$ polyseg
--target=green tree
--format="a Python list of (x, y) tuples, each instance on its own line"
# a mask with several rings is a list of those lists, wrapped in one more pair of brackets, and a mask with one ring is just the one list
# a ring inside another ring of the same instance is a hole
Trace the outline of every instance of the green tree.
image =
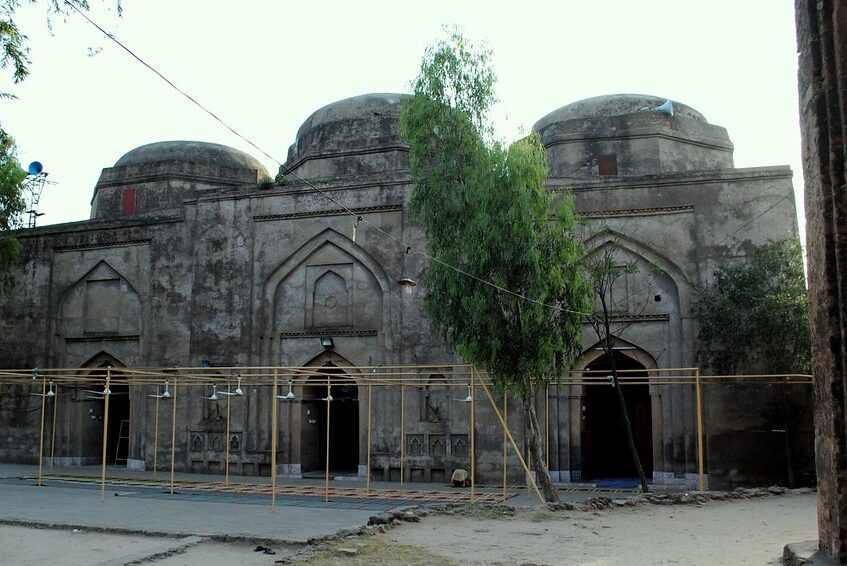
[[(0, 0), (0, 69), (11, 69), (15, 83), (23, 81), (29, 74), (30, 61), (29, 56), (30, 51), (27, 42), (27, 37), (15, 22), (15, 15), (22, 2), (21, 0)], [(47, 25), (50, 26), (53, 17), (65, 18), (75, 10), (87, 11), (91, 8), (88, 0), (23, 0), (23, 3), (34, 5), (41, 4), (45, 7), (47, 14)], [(122, 9), (120, 0), (115, 0), (116, 9), (119, 15)], [(9, 93), (2, 93), (2, 97), (10, 97)]]
[(498, 390), (515, 394), (521, 401), (527, 422), (531, 459), (545, 500), (558, 500), (543, 457), (539, 424), (533, 403), (535, 390), (543, 390), (554, 377), (554, 367), (567, 367), (579, 353), (584, 315), (589, 310), (591, 287), (580, 265), (585, 251), (574, 233), (575, 221), (572, 200), (568, 194), (554, 206), (545, 188), (548, 168), (543, 148), (534, 134), (507, 147), (493, 141), (487, 113), (495, 99), (489, 50), (470, 44), (456, 30), (426, 50), (413, 95), (404, 101), (401, 116), (401, 132), (410, 146), (411, 171), (415, 186), (411, 203), (412, 211), (423, 226), (432, 258), (425, 274), (426, 302), (434, 331), (442, 335), (465, 359), (486, 369)]
[(0, 295), (13, 284), (12, 268), (20, 261), (21, 247), (16, 238), (10, 232), (20, 226), (21, 216), (25, 208), (25, 204), (22, 194), (26, 174), (22, 169), (16, 157), (14, 141), (7, 133), (0, 129)]
[[(23, 192), (26, 175), (17, 159), (14, 142), (11, 136), (0, 125), (0, 295), (13, 284), (12, 268), (20, 261), (21, 247), (11, 232), (20, 227), (21, 214), (25, 207)], [(18, 84), (29, 75), (30, 62), (26, 36), (15, 22), (15, 14), (21, 3), (21, 0), (0, 0), (0, 70), (11, 70), (13, 81)], [(66, 17), (74, 10), (89, 10), (90, 6), (88, 0), (23, 0), (32, 5), (43, 4), (47, 11), (47, 25), (50, 27), (51, 17)], [(0, 92), (0, 98), (15, 98), (9, 93)], [(116, 0), (115, 5), (119, 14), (121, 10), (120, 0)]]
[(693, 311), (699, 327), (700, 354), (704, 365), (719, 374), (732, 374), (744, 371), (759, 371), (767, 373), (806, 373), (810, 372), (811, 342), (808, 314), (808, 299), (804, 276), (801, 246), (798, 237), (790, 237), (753, 247), (744, 261), (726, 263), (718, 267), (711, 285), (697, 288), (697, 296)]

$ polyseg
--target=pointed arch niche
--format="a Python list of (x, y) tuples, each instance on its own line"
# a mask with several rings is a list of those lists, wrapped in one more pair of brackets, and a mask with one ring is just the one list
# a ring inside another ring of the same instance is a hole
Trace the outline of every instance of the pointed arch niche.
[[(268, 276), (263, 285), (261, 320), (265, 321), (263, 334), (270, 338), (266, 355), (269, 363), (280, 363), (284, 360), (292, 361), (307, 354), (313, 346), (314, 337), (324, 335), (367, 340), (368, 347), (392, 349), (390, 294), (391, 284), (381, 265), (368, 253), (345, 236), (331, 229), (326, 229), (314, 236), (293, 253)], [(363, 343), (356, 348), (366, 348)]]
[(100, 261), (78, 280), (64, 289), (60, 296), (54, 336), (55, 364), (60, 367), (78, 367), (87, 366), (94, 355), (102, 351), (109, 351), (132, 367), (140, 362), (141, 338), (143, 332), (142, 303), (141, 296), (130, 281), (104, 260)]
[[(693, 335), (689, 319), (691, 300), (691, 286), (687, 277), (675, 263), (646, 244), (605, 227), (585, 241), (585, 245), (589, 259), (608, 254), (616, 264), (635, 267), (631, 273), (626, 273), (617, 278), (611, 291), (612, 306), (621, 320), (613, 321), (612, 332), (617, 335), (625, 334), (626, 339), (638, 345), (657, 359), (661, 358), (663, 367), (680, 367), (691, 363), (692, 350), (691, 339)], [(591, 330), (586, 328), (586, 338), (592, 341), (596, 338)]]

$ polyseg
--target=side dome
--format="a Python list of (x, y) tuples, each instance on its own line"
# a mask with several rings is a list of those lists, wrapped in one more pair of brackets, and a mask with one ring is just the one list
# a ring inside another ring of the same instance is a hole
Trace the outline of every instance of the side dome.
[(390, 93), (376, 93), (352, 97), (326, 105), (309, 116), (298, 130), (295, 142), (289, 149), (287, 162), (279, 171), (284, 172), (291, 171), (302, 177), (330, 177), (382, 172), (408, 168), (407, 146), (400, 137), (400, 107), (405, 95)]
[(680, 102), (672, 101), (672, 114), (659, 109), (668, 99), (651, 95), (633, 94), (614, 94), (594, 97), (574, 102), (551, 112), (539, 120), (533, 127), (547, 150), (552, 176), (567, 178), (613, 175), (651, 175), (687, 171), (723, 169), (733, 167), (733, 146), (724, 128), (710, 124), (700, 112)]
[[(572, 120), (606, 118), (650, 111), (665, 103), (668, 99), (658, 97), (650, 95), (630, 94), (615, 94), (598, 96), (571, 103), (551, 112), (541, 119), (533, 126), (534, 130), (538, 131), (553, 123), (566, 122)], [(673, 108), (673, 116), (678, 118), (682, 117), (698, 121), (702, 123), (708, 123), (701, 113), (690, 107), (672, 100)]]
[(165, 141), (143, 145), (126, 153), (111, 167), (103, 169), (94, 191), (91, 212), (91, 218), (109, 218), (166, 211), (178, 209), (186, 201), (215, 190), (254, 184), (261, 178), (268, 175), (267, 169), (255, 158), (234, 148), (218, 144), (196, 141)]
[(191, 163), (198, 166), (221, 167), (233, 170), (255, 170), (257, 178), (268, 175), (266, 168), (255, 158), (241, 151), (231, 147), (219, 144), (196, 141), (164, 141), (143, 145), (126, 153), (115, 163), (114, 168), (129, 166), (147, 165), (152, 163), (173, 162)]

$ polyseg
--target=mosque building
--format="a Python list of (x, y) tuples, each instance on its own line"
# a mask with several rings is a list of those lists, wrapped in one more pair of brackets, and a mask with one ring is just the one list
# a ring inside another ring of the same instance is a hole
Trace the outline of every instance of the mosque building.
[[(426, 250), (425, 236), (408, 211), (412, 189), (407, 146), (399, 135), (400, 94), (367, 94), (332, 103), (314, 112), (300, 127), (277, 182), (256, 159), (234, 148), (196, 141), (165, 141), (134, 148), (102, 172), (94, 189), (89, 220), (22, 230), (17, 234), (25, 252), (14, 289), (0, 298), (0, 368), (68, 368), (95, 373), (106, 368), (311, 366), (354, 378), (372, 366), (415, 366), (427, 385), (405, 392), (403, 433), (397, 421), (400, 392), (386, 389), (375, 396), (370, 429), (365, 389), (354, 382), (334, 390), (331, 416), (321, 401), (327, 392), (297, 391), (303, 402), (281, 408), (278, 475), (305, 477), (327, 466), (324, 446), (332, 441), (331, 469), (362, 477), (369, 470), (378, 479), (447, 482), (454, 467), (466, 467), (471, 443), (465, 389), (447, 386), (451, 366), (463, 361), (430, 330), (422, 284), (405, 293), (404, 282), (421, 281), (427, 262), (395, 241)], [(683, 103), (645, 95), (608, 95), (575, 102), (548, 113), (534, 125), (548, 154), (550, 193), (571, 190), (585, 225), (585, 245), (589, 255), (612, 251), (621, 262), (638, 266), (615, 285), (625, 310), (626, 328), (616, 338), (618, 367), (640, 371), (697, 367), (697, 327), (691, 313), (695, 286), (709, 283), (717, 266), (742, 257), (754, 245), (798, 233), (790, 169), (786, 166), (735, 168), (728, 132)], [(539, 415), (548, 417), (549, 466), (555, 481), (572, 482), (632, 474), (617, 426), (615, 399), (599, 388), (566, 384), (538, 398)], [(782, 480), (787, 461), (811, 470), (811, 427), (787, 454), (782, 434), (753, 433), (771, 427), (760, 407), (771, 397), (743, 398), (711, 392), (706, 405), (708, 475), (713, 487)], [(203, 399), (210, 392), (190, 391), (179, 406), (182, 443), (175, 450), (177, 471), (221, 472), (224, 444), (229, 443), (231, 473), (269, 475), (270, 414), (273, 400), (248, 387), (243, 403), (232, 403), (230, 434), (225, 439), (218, 406)], [(695, 389), (666, 383), (634, 385), (626, 391), (637, 449), (654, 483), (696, 485), (697, 472)], [(56, 445), (57, 461), (66, 466), (100, 462), (103, 402), (74, 392), (59, 399)], [(127, 423), (126, 446), (107, 457), (149, 470), (154, 454), (153, 389), (130, 381), (110, 407), (109, 421)], [(17, 411), (0, 412), (0, 461), (34, 462), (37, 458), (38, 434), (34, 401), (21, 397)], [(503, 440), (492, 411), (479, 408), (475, 449), (479, 481), (498, 481)], [(609, 361), (587, 325), (577, 370), (608, 368)], [(517, 438), (523, 429), (517, 402), (509, 420)], [(335, 428), (329, 440), (320, 427), (330, 415)]]

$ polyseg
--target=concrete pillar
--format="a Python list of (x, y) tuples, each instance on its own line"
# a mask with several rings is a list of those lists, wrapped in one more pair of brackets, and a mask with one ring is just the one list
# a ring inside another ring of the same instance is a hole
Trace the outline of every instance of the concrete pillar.
[(844, 327), (847, 322), (847, 192), (844, 143), (847, 129), (847, 3), (840, 0), (795, 0), (799, 61), (799, 93), (805, 185), (806, 234), (813, 350), (812, 362), (815, 385), (816, 465), (818, 480), (818, 527), (820, 552), (847, 564), (847, 431), (845, 427), (845, 383), (847, 364), (847, 334)]

